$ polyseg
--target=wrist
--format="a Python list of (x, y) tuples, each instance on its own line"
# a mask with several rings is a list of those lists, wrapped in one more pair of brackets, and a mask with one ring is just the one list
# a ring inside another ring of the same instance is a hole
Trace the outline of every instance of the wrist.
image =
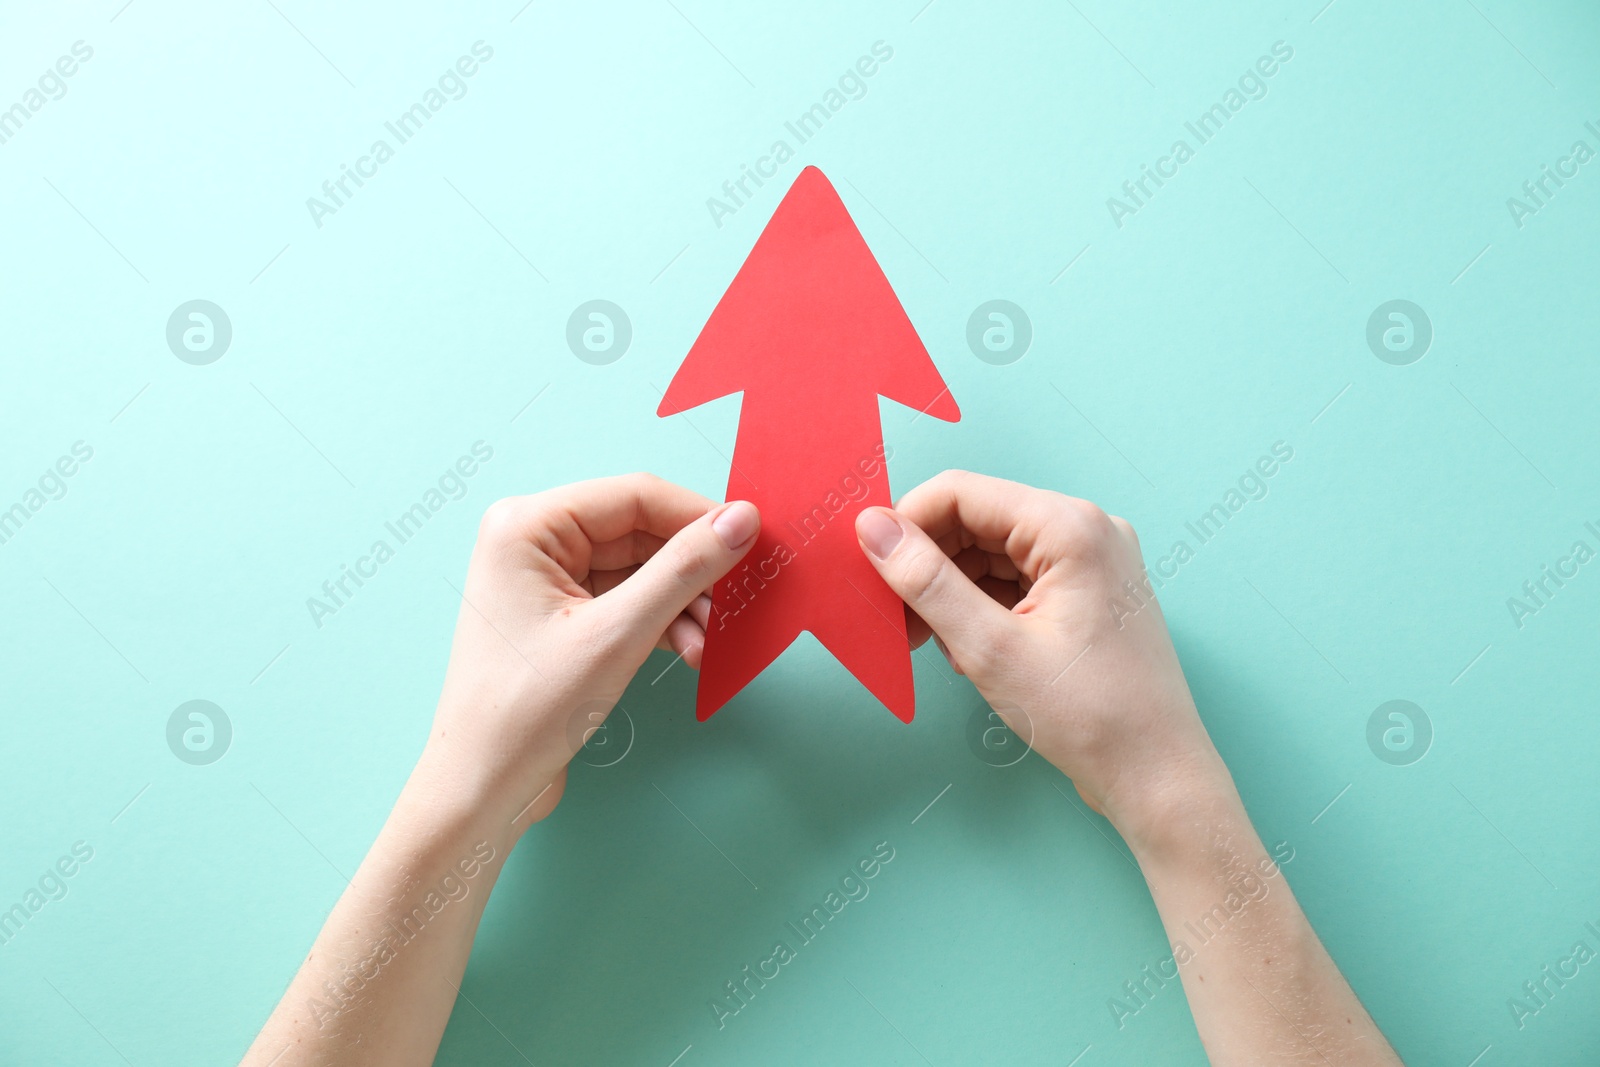
[(393, 820), (411, 838), (440, 853), (469, 851), (486, 841), (497, 857), (493, 864), (496, 870), (517, 839), (511, 824), (517, 813), (508, 789), (497, 784), (494, 776), (478, 762), (430, 740), (408, 779), (395, 806)]
[(572, 755), (563, 735), (565, 721), (549, 705), (529, 704), (488, 716), (482, 708), (442, 704), (408, 787), (437, 799), (441, 806), (470, 812), (501, 829), (509, 829), (551, 785), (557, 783)]
[(1119, 780), (1115, 800), (1108, 799), (1106, 813), (1142, 865), (1188, 862), (1220, 834), (1233, 835), (1241, 827), (1254, 834), (1235, 785), (1219, 755), (1211, 750), (1166, 761), (1144, 781)]

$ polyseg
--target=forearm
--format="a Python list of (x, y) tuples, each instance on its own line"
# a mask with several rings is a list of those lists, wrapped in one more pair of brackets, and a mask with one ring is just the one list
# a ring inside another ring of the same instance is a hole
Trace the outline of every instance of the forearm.
[(654, 646), (670, 647), (690, 664), (697, 662), (712, 604), (706, 593), (755, 545), (761, 519), (754, 505), (740, 500), (717, 506), (697, 494), (646, 475), (632, 475), (499, 501), (485, 513), (468, 572), (440, 702), (424, 753), (380, 835), (334, 909), (282, 1000), (245, 1058), (247, 1067), (376, 1064), (430, 1064), (456, 999), (480, 918), (500, 869), (519, 834), (554, 810), (565, 788), (566, 767), (579, 743), (590, 739)]
[(1194, 789), (1181, 809), (1173, 812), (1163, 833), (1132, 844), (1158, 908), (1197, 1028), (1214, 1066), (1292, 1063), (1394, 1065), (1400, 1062), (1343, 977), (1304, 916), (1279, 866), (1293, 858), (1293, 849), (1283, 844), (1271, 852), (1264, 848), (1230, 782), (1213, 781)]
[(462, 796), (425, 756), (408, 782), (382, 831), (332, 912), (285, 995), (244, 1059), (244, 1064), (283, 1067), (368, 1064), (431, 1064), (447, 1023), (483, 909), (511, 845), (510, 817), (470, 796)]

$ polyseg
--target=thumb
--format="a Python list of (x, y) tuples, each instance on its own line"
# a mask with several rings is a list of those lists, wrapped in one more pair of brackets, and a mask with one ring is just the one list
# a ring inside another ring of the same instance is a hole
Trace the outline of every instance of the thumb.
[(857, 517), (856, 530), (865, 554), (887, 583), (917, 615), (924, 619), (944, 645), (953, 662), (968, 675), (991, 662), (1000, 646), (1008, 640), (1013, 615), (976, 586), (942, 550), (917, 525), (889, 508), (876, 507), (863, 510)]
[(618, 605), (630, 630), (651, 645), (691, 603), (734, 567), (753, 545), (760, 528), (760, 515), (755, 505), (747, 501), (735, 501), (719, 506), (680, 530), (623, 582), (607, 594)]

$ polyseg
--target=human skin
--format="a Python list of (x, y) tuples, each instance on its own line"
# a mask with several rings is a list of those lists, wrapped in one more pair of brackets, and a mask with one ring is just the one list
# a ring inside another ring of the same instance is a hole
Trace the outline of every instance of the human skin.
[[(1085, 801), (1111, 821), (1134, 852), (1172, 944), (1197, 942), (1190, 928), (1232, 895), (1247, 900), (1194, 955), (1178, 954), (1182, 983), (1203, 1044), (1214, 1066), (1299, 1064), (1392, 1065), (1401, 1063), (1322, 945), (1254, 830), (1229, 772), (1202, 724), (1144, 569), (1136, 535), (1128, 523), (1083, 500), (967, 472), (946, 472), (904, 495), (895, 509), (871, 508), (858, 515), (857, 530), (864, 552), (910, 609), (913, 642), (935, 635), (946, 655), (1016, 733), (1074, 782)], [(1138, 594), (1138, 609), (1129, 613), (1128, 580)]]
[(654, 647), (669, 648), (697, 668), (711, 605), (705, 593), (754, 544), (760, 516), (748, 501), (717, 505), (693, 492), (645, 474), (588, 482), (493, 504), (483, 519), (468, 571), (440, 703), (424, 751), (376, 841), (330, 915), (299, 971), (242, 1062), (254, 1066), (431, 1064), (454, 1005), (480, 917), (505, 860), (523, 831), (555, 809), (564, 789), (567, 763), (613, 705)]
[[(485, 515), (467, 573), (450, 660), (433, 728), (389, 818), (243, 1062), (252, 1067), (432, 1063), (454, 1005), (479, 920), (504, 862), (524, 830), (553, 811), (564, 790), (567, 763), (613, 705), (653, 648), (668, 648), (697, 668), (711, 607), (707, 592), (754, 544), (760, 517), (747, 501), (720, 505), (646, 474), (583, 483), (497, 503)], [(1131, 528), (1083, 501), (974, 475), (947, 473), (906, 495), (896, 511), (868, 508), (856, 524), (864, 552), (908, 605), (914, 642), (936, 633), (952, 664), (1123, 833), (1138, 858), (1169, 932), (1210, 910), (1236, 882), (1241, 869), (1266, 857), (1225, 767), (1199, 720), (1157, 605), (1114, 624), (1105, 606), (1111, 589), (1143, 570)], [(1274, 879), (1274, 889), (1233, 918), (1182, 976), (1202, 1038), (1215, 1064), (1315, 1062), (1394, 1064), (1397, 1060), (1312, 932), (1287, 887)]]

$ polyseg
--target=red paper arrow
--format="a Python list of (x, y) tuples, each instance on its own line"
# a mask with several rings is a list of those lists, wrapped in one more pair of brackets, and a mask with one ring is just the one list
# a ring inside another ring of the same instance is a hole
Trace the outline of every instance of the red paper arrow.
[(658, 416), (671, 415), (739, 391), (744, 399), (726, 498), (752, 500), (762, 512), (762, 531), (744, 560), (714, 588), (697, 696), (697, 718), (705, 721), (807, 630), (903, 722), (914, 715), (914, 693), (903, 605), (858, 548), (854, 518), (864, 507), (891, 504), (878, 404), (879, 395), (947, 421), (959, 421), (960, 412), (885, 276), (831, 184), (817, 167), (807, 167), (790, 188), (677, 372), (658, 409)]

